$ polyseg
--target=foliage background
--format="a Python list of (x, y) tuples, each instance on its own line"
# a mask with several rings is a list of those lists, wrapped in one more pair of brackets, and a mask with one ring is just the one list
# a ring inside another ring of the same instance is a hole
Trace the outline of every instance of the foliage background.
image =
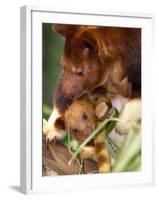
[(43, 83), (42, 87), (43, 93), (42, 91), (43, 99), (43, 118), (48, 118), (50, 113), (53, 106), (53, 97), (57, 79), (58, 79), (61, 70), (60, 65), (60, 58), (63, 51), (64, 43), (64, 39), (53, 30), (53, 24), (45, 23), (43, 23), (42, 28), (42, 42), (43, 48), (42, 46), (43, 52), (42, 52), (43, 76)]

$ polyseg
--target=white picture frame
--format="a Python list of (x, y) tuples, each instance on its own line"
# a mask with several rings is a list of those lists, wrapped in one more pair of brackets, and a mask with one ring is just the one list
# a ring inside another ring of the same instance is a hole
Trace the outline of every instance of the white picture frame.
[[(104, 11), (72, 10), (55, 9), (26, 6), (21, 8), (21, 192), (28, 194), (29, 193), (35, 193), (85, 190), (99, 188), (106, 189), (107, 187), (111, 187), (149, 185), (153, 183), (154, 179), (153, 156), (153, 137), (154, 133), (153, 122), (153, 115), (152, 84), (153, 80), (151, 75), (152, 59), (153, 22), (153, 14), (126, 13), (108, 12)], [(142, 28), (142, 117), (142, 132), (144, 133), (142, 136), (142, 168), (141, 172), (135, 172), (113, 173), (107, 174), (83, 175), (73, 176), (75, 175), (48, 177), (42, 177), (42, 105), (42, 58), (42, 36), (41, 25), (42, 23), (83, 24), (129, 27), (138, 27)]]

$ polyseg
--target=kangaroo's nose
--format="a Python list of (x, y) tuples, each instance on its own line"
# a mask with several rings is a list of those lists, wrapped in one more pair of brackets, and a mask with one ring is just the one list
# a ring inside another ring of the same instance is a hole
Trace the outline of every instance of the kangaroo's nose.
[(73, 66), (72, 69), (72, 73), (77, 75), (82, 76), (83, 74), (83, 70), (81, 68), (77, 68)]

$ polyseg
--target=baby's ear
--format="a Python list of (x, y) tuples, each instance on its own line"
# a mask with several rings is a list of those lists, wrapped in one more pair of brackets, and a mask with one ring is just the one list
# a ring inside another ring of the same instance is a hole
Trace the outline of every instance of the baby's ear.
[(65, 123), (63, 117), (58, 117), (55, 121), (54, 125), (55, 127), (56, 128), (60, 130), (65, 130)]
[(55, 31), (64, 37), (71, 36), (76, 30), (78, 26), (76, 25), (72, 25), (60, 24), (56, 24), (52, 26), (53, 30)]

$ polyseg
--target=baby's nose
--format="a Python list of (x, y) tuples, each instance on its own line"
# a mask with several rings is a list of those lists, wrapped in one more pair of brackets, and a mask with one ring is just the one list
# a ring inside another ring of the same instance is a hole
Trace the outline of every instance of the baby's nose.
[(91, 134), (92, 130), (90, 127), (86, 127), (84, 131), (85, 134), (87, 135)]

